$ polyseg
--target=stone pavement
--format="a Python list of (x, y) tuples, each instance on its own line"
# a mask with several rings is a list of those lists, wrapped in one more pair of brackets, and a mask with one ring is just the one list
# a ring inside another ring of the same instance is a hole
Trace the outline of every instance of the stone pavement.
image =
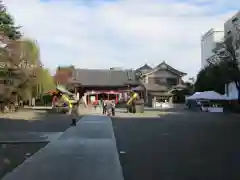
[(114, 133), (117, 140), (117, 144), (120, 154), (120, 159), (123, 170), (124, 179), (127, 180), (216, 180), (235, 180), (240, 179), (240, 143), (239, 139), (240, 135), (240, 119), (229, 114), (219, 113), (204, 113), (198, 112), (184, 111), (177, 114), (167, 114), (166, 116), (155, 118), (134, 118), (130, 117), (124, 119), (116, 117), (113, 118)]
[(45, 142), (49, 142), (53, 140), (57, 139), (61, 136), (62, 132), (0, 132), (0, 143), (36, 143)]
[(109, 117), (99, 116), (87, 116), (79, 120), (76, 127), (71, 127), (63, 133), (59, 139), (51, 142), (45, 147), (29, 158), (22, 164), (12, 171), (13, 172), (6, 175), (2, 180), (14, 180), (18, 179), (25, 180), (65, 180), (75, 180), (79, 179), (84, 180), (123, 180), (122, 170), (121, 167), (116, 146), (116, 142), (113, 131), (111, 119)]

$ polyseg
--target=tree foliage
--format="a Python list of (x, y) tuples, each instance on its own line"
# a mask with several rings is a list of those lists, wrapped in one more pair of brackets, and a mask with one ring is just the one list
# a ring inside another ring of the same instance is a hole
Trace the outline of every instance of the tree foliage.
[(7, 75), (0, 78), (4, 79), (4, 83), (1, 88), (7, 89), (8, 94), (4, 94), (6, 99), (12, 95), (10, 94), (14, 92), (24, 97), (31, 95), (32, 88), (37, 85), (38, 82), (37, 79), (40, 74), (41, 68), (41, 63), (39, 57), (39, 48), (35, 45), (33, 41), (27, 40), (10, 40), (4, 35), (1, 42), (6, 45), (0, 49), (1, 55), (1, 61), (2, 65), (1, 71)]
[(21, 36), (20, 27), (15, 25), (13, 17), (8, 13), (6, 8), (2, 2), (0, 0), (0, 32), (2, 32), (10, 39), (15, 40), (20, 39), (22, 35)]
[(21, 36), (20, 28), (14, 24), (14, 21), (11, 15), (7, 12), (6, 8), (0, 0), (0, 64), (0, 77), (1, 81), (0, 86), (0, 91), (1, 101), (8, 101), (9, 97), (11, 97), (13, 93), (19, 95), (25, 100), (29, 99), (32, 96), (36, 96), (37, 90), (42, 89), (46, 89), (54, 87), (52, 82), (53, 80), (49, 74), (48, 70), (42, 68), (42, 65), (40, 57), (40, 50), (35, 40), (23, 38)]
[(212, 90), (222, 94), (224, 94), (225, 89), (225, 85), (227, 81), (227, 79), (223, 70), (225, 69), (225, 63), (221, 63), (216, 66), (209, 66), (203, 69), (198, 73), (194, 88), (194, 91), (197, 92), (208, 91), (212, 91)]
[(41, 71), (41, 73), (39, 77), (39, 82), (42, 86), (42, 87), (43, 92), (41, 93), (47, 93), (47, 92), (55, 89), (56, 87), (53, 76), (50, 73), (48, 69), (44, 68)]
[(19, 68), (25, 75), (25, 79), (22, 78), (22, 81), (20, 85), (20, 90), (25, 94), (25, 98), (27, 96), (31, 96), (31, 95), (35, 96), (37, 95), (36, 90), (38, 85), (42, 70), (42, 65), (40, 59), (40, 50), (36, 42), (32, 40), (28, 39), (22, 39), (20, 45), (21, 43), (21, 50), (20, 64)]

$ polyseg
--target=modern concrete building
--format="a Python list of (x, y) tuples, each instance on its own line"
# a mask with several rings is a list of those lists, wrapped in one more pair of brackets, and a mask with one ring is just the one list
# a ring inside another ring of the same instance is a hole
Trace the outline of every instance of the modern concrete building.
[[(240, 65), (240, 11), (237, 12), (237, 13), (224, 23), (224, 33), (225, 41), (231, 43), (233, 43), (233, 47), (235, 48), (237, 57), (238, 57), (239, 63)], [(225, 90), (226, 95), (233, 99), (238, 99), (238, 92), (236, 86), (234, 82), (227, 84)]]
[(228, 40), (233, 43), (233, 46), (236, 50), (239, 55), (238, 56), (239, 62), (240, 60), (240, 11), (237, 12), (239, 13), (237, 13), (227, 21), (224, 24), (224, 31), (225, 41), (229, 41)]
[(216, 29), (212, 28), (201, 37), (201, 67), (203, 68), (210, 64), (207, 61), (213, 57), (213, 51), (216, 47), (218, 43), (222, 42), (224, 37), (224, 30), (222, 29)]

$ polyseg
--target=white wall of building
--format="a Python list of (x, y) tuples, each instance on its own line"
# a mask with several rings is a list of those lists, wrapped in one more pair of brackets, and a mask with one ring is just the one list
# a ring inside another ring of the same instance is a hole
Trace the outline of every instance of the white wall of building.
[(213, 49), (215, 49), (216, 45), (216, 43), (222, 42), (224, 37), (224, 31), (221, 29), (214, 29), (212, 28), (206, 33), (202, 36), (201, 41), (201, 67), (203, 68), (208, 65), (208, 61), (207, 60), (213, 56)]
[[(233, 37), (233, 42), (235, 43), (236, 40), (240, 41), (240, 34), (238, 29), (237, 31), (237, 27), (240, 28), (240, 11), (237, 13), (227, 21), (224, 24), (224, 35), (226, 38), (231, 37)], [(238, 59), (240, 63), (240, 49), (239, 47), (236, 51), (238, 52)]]
[[(240, 28), (240, 11), (238, 12), (228, 20), (224, 23), (224, 34), (225, 38), (233, 37), (233, 41), (235, 42), (235, 40), (240, 38), (239, 36), (236, 36), (238, 32), (237, 31), (236, 27), (239, 26)], [(226, 87), (226, 93), (230, 98), (234, 99), (238, 99), (238, 92), (236, 86), (234, 82), (227, 84)], [(239, 55), (240, 53), (240, 48), (236, 50), (238, 53)], [(238, 56), (239, 64), (240, 62), (240, 56)]]
[(230, 99), (235, 100), (233, 99), (238, 99), (238, 91), (234, 82), (230, 82), (232, 83), (227, 84), (225, 88), (225, 96), (226, 94), (229, 98), (230, 96)]

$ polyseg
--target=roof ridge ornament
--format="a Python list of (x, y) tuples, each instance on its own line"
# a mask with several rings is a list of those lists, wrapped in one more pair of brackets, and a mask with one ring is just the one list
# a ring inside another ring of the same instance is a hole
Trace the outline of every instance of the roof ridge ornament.
[(160, 66), (160, 68), (162, 68), (166, 69), (167, 67), (167, 63), (166, 65), (165, 61), (163, 61)]

